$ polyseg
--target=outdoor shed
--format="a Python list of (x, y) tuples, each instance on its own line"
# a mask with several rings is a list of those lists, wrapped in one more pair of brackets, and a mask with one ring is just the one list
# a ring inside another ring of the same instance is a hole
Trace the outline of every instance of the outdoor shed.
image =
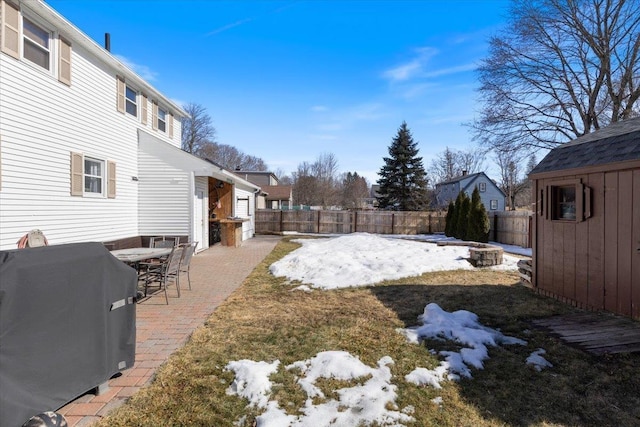
[(640, 319), (640, 118), (623, 121), (579, 138), (552, 150), (530, 173), (535, 211), (533, 218), (533, 259), (532, 286), (541, 293), (552, 296), (580, 307), (611, 312)]

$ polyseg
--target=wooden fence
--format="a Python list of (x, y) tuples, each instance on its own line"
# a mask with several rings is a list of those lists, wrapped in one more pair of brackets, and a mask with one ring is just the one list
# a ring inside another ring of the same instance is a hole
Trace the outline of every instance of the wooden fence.
[[(365, 232), (375, 234), (405, 234), (409, 235), (438, 233), (444, 232), (446, 212), (408, 212), (374, 211), (334, 211), (330, 210), (316, 211), (291, 210), (287, 211), (271, 210), (257, 210), (255, 220), (256, 234), (267, 234), (287, 232), (313, 233), (324, 234), (347, 234), (357, 232)], [(531, 213), (527, 211), (505, 212), (491, 212), (489, 216), (491, 229), (490, 234), (490, 240), (502, 243), (530, 247), (530, 217)]]
[(490, 225), (491, 230), (489, 237), (491, 241), (507, 244), (520, 246), (526, 248), (530, 248), (532, 240), (531, 237), (531, 231), (532, 211), (496, 211), (489, 213)]

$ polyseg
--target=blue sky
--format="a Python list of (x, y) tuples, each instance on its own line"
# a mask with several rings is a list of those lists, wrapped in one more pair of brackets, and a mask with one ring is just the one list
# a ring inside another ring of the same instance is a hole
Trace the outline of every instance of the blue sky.
[(446, 148), (465, 149), (473, 146), (469, 130), (461, 124), (471, 121), (478, 110), (476, 64), (487, 55), (487, 40), (500, 29), (504, 22), (508, 0), (396, 1), (319, 1), (276, 1), (48, 0), (49, 4), (82, 31), (102, 45), (105, 31), (111, 33), (111, 50), (155, 87), (180, 104), (194, 102), (205, 106), (217, 131), (217, 140), (265, 160), (271, 170), (280, 169), (289, 174), (303, 161), (313, 162), (321, 153), (334, 153), (341, 172), (358, 172), (374, 184), (392, 140), (402, 122), (406, 121), (418, 145), (427, 173), (432, 159)]

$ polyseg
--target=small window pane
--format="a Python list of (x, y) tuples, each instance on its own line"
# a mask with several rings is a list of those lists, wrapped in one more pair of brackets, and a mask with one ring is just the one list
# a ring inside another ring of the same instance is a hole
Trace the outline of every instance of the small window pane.
[(103, 194), (103, 172), (104, 170), (102, 161), (95, 160), (93, 159), (85, 158), (84, 165), (84, 189), (85, 193)]
[(137, 117), (137, 92), (127, 86), (126, 89), (126, 109), (127, 113)]
[(49, 62), (49, 52), (44, 50), (35, 44), (28, 40), (25, 40), (24, 46), (23, 57), (39, 66), (48, 70), (50, 69)]
[(166, 130), (166, 111), (162, 110), (163, 109), (158, 109), (158, 126), (157, 126), (160, 131), (165, 132)]
[(23, 31), (25, 36), (45, 49), (49, 50), (49, 32), (46, 31), (40, 28), (30, 21), (24, 18), (23, 23)]
[(571, 185), (572, 186), (553, 187), (553, 204), (554, 202), (553, 211), (553, 219), (564, 220), (576, 220), (576, 190), (575, 186)]
[(490, 210), (497, 210), (498, 208), (498, 201), (496, 200), (490, 200)]

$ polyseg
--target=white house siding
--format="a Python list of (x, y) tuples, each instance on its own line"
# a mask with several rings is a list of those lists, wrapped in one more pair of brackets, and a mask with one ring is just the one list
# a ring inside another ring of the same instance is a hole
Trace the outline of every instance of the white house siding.
[[(0, 179), (0, 249), (15, 249), (17, 240), (32, 228), (42, 229), (51, 244), (58, 244), (85, 241), (104, 241), (138, 235), (138, 183), (131, 179), (138, 174), (136, 129), (143, 126), (137, 118), (120, 113), (116, 110), (116, 71), (83, 47), (74, 34), (63, 34), (72, 44), (71, 86), (60, 83), (56, 75), (24, 60), (17, 60), (0, 52)], [(77, 152), (116, 164), (116, 198), (70, 197), (70, 152)], [(179, 146), (180, 126), (179, 120), (174, 120), (174, 137), (171, 141), (166, 134), (158, 135), (167, 142)], [(53, 64), (58, 59), (53, 48)], [(151, 129), (150, 118), (146, 127)]]
[[(194, 194), (194, 219), (193, 240), (199, 242), (196, 250), (199, 251), (209, 247), (209, 229), (208, 212), (207, 212), (209, 204), (208, 195), (208, 177), (195, 177), (195, 190), (196, 194)], [(202, 192), (203, 197), (201, 206), (198, 206), (198, 192)], [(198, 233), (198, 221), (201, 221), (202, 226), (201, 233)], [(200, 213), (196, 212), (200, 208)]]
[[(15, 248), (17, 239), (34, 227), (43, 230), (50, 243), (66, 243), (91, 240), (95, 241), (108, 240), (137, 234), (137, 189), (130, 176), (136, 175), (136, 142), (135, 121), (125, 120), (115, 109), (115, 77), (86, 59), (85, 53), (80, 46), (74, 46), (72, 56), (72, 87), (62, 84), (54, 77), (24, 62), (0, 53), (0, 127), (2, 158), (2, 187), (0, 191), (0, 249)], [(70, 155), (71, 151), (116, 162), (116, 179), (117, 193), (115, 199), (70, 196)]]
[(194, 191), (194, 178), (192, 172), (183, 170), (171, 164), (170, 160), (161, 156), (162, 155), (139, 150), (139, 179), (138, 183), (139, 199), (139, 230), (141, 235), (192, 235), (192, 202)]
[[(234, 208), (235, 216), (241, 218), (248, 218), (251, 220), (243, 222), (242, 229), (243, 241), (252, 238), (255, 233), (255, 194), (251, 191), (240, 188), (236, 185), (235, 192), (235, 206)], [(244, 199), (248, 199), (247, 203)]]

